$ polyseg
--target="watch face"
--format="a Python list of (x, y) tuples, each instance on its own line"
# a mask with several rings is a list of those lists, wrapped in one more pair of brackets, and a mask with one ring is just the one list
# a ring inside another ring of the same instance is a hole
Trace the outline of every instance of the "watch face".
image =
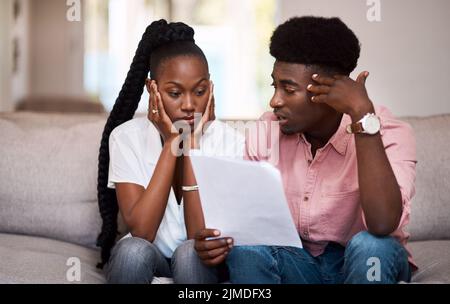
[(370, 117), (369, 115), (365, 121), (364, 126), (365, 133), (366, 132), (369, 134), (375, 134), (379, 131), (381, 126), (380, 121), (378, 117), (374, 115), (371, 115)]

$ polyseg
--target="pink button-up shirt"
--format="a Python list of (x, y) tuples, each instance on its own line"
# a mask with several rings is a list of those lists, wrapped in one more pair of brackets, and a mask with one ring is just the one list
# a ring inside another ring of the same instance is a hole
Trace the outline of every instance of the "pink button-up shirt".
[[(367, 229), (360, 201), (356, 152), (354, 135), (346, 133), (346, 126), (351, 123), (351, 118), (345, 114), (337, 131), (325, 146), (317, 150), (314, 158), (312, 157), (311, 146), (302, 134), (292, 135), (283, 135), (278, 128), (273, 127), (276, 120), (274, 113), (264, 113), (260, 120), (266, 123), (258, 123), (258, 132), (248, 132), (246, 139), (246, 158), (251, 160), (260, 161), (264, 160), (272, 163), (281, 171), (285, 192), (294, 223), (306, 249), (314, 256), (320, 255), (330, 241), (346, 246), (347, 242), (357, 233)], [(405, 246), (410, 235), (403, 230), (409, 221), (410, 209), (410, 202), (415, 193), (415, 177), (416, 157), (415, 140), (412, 129), (408, 124), (394, 118), (385, 107), (376, 107), (376, 114), (380, 117), (382, 126), (381, 134), (384, 147), (400, 188), (403, 204), (403, 212), (398, 229), (392, 234)], [(407, 248), (410, 263), (414, 265), (410, 253)]]

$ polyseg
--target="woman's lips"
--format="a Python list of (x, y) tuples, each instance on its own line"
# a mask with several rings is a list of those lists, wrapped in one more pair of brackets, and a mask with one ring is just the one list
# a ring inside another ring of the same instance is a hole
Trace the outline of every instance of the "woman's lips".
[(193, 126), (195, 121), (195, 118), (193, 117), (186, 117), (178, 119), (175, 121), (175, 125), (178, 122), (182, 122), (187, 124), (191, 126)]
[(183, 120), (190, 125), (194, 125), (195, 119), (195, 117), (193, 116), (189, 117), (185, 117), (181, 119)]
[(189, 125), (193, 125), (195, 120), (193, 119), (195, 118), (191, 118), (189, 119), (185, 119), (185, 120)]

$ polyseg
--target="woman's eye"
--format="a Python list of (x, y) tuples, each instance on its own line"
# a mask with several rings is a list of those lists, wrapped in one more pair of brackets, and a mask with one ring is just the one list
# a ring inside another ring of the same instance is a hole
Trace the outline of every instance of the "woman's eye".
[(176, 98), (180, 96), (182, 94), (178, 92), (169, 92), (169, 96), (173, 98)]
[(198, 90), (197, 92), (196, 90), (196, 95), (199, 96), (200, 96), (204, 95), (205, 91), (206, 90)]

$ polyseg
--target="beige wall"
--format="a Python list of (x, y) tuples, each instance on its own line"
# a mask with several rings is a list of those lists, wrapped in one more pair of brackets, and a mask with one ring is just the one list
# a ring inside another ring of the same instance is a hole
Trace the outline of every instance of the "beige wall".
[(444, 113), (450, 113), (450, 33), (450, 0), (380, 0), (381, 8), (381, 22), (369, 22), (366, 17), (367, 11), (371, 6), (366, 5), (366, 0), (278, 0), (279, 4), (278, 21), (282, 22), (295, 15), (309, 15), (338, 16), (356, 33), (362, 44), (362, 51), (359, 64), (354, 73), (364, 70), (371, 71), (367, 85), (370, 96), (375, 103), (387, 105), (396, 115), (426, 115)]
[(12, 56), (11, 31), (12, 17), (12, 0), (4, 0), (0, 2), (0, 111), (10, 111), (13, 107), (10, 96), (11, 96), (11, 83), (10, 81), (12, 69)]
[(81, 22), (69, 22), (66, 17), (68, 7), (65, 0), (33, 0), (31, 4), (30, 33), (30, 95), (62, 95), (77, 96), (84, 95), (83, 80), (84, 49), (83, 20), (83, 14), (81, 17)]
[(20, 7), (18, 15), (14, 18), (14, 0), (5, 0), (0, 2), (0, 37), (1, 41), (0, 58), (0, 111), (12, 111), (17, 101), (29, 94), (29, 73), (30, 69), (29, 62), (29, 38), (30, 0), (16, 0)]
[(19, 48), (19, 55), (17, 61), (17, 70), (12, 75), (10, 79), (11, 83), (11, 93), (10, 97), (12, 104), (28, 95), (30, 91), (29, 83), (30, 77), (29, 73), (30, 69), (29, 61), (30, 57), (30, 48), (29, 33), (30, 29), (29, 25), (30, 19), (30, 0), (17, 0), (21, 7), (19, 16), (13, 23), (11, 31), (12, 37), (17, 40)]
[[(371, 72), (367, 85), (371, 97), (375, 103), (387, 105), (396, 115), (426, 115), (444, 113), (450, 113), (450, 93), (448, 89), (450, 82), (450, 36), (448, 32), (450, 28), (450, 0), (381, 0), (381, 22), (369, 22), (366, 17), (369, 7), (364, 0), (277, 0), (279, 23), (295, 15), (310, 15), (339, 16), (353, 29), (360, 39), (362, 46), (361, 57), (356, 71), (367, 70)], [(66, 0), (20, 0), (29, 4), (27, 21), (16, 25), (12, 21), (12, 0), (0, 0), (0, 111), (11, 110), (17, 100), (26, 95), (62, 95), (77, 96), (84, 95), (83, 80), (84, 41), (83, 34), (83, 14), (80, 22), (69, 22), (66, 18), (67, 9)], [(12, 75), (12, 37), (15, 32), (22, 38), (29, 36), (22, 44), (21, 71), (17, 75)]]
[[(16, 103), (23, 98), (29, 96), (62, 96), (77, 97), (85, 95), (83, 83), (84, 47), (84, 37), (83, 14), (80, 22), (70, 22), (66, 19), (68, 7), (65, 0), (19, 0), (21, 7), (21, 13), (17, 20), (13, 20), (13, 0), (0, 0), (0, 38), (1, 43), (0, 56), (0, 111), (12, 111)], [(18, 39), (20, 54), (17, 71), (12, 73), (13, 51), (13, 39)]]

